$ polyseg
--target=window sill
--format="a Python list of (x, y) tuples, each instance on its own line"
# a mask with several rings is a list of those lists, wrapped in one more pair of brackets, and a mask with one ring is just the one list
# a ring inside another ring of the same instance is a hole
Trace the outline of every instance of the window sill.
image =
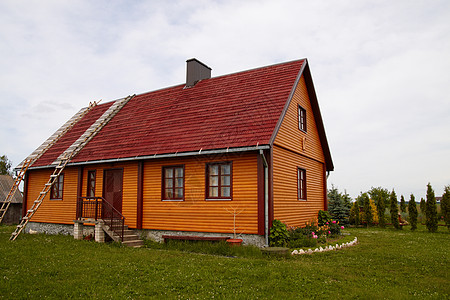
[(182, 202), (185, 200), (183, 199), (161, 199), (162, 202)]
[(204, 200), (207, 201), (232, 201), (232, 199), (230, 198), (218, 198), (210, 199), (212, 198), (208, 198)]
[(62, 197), (61, 199), (54, 198), (56, 199), (50, 199), (50, 201), (63, 201)]
[(308, 200), (306, 199), (298, 199), (298, 201), (305, 202)]

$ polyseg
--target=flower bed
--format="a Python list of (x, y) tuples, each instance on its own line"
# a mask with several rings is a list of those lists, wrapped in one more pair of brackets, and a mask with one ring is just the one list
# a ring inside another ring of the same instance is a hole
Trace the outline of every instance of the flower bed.
[(270, 229), (269, 244), (272, 247), (287, 247), (291, 249), (308, 248), (315, 248), (321, 245), (325, 246), (330, 241), (341, 237), (341, 230), (345, 228), (340, 224), (338, 220), (334, 220), (329, 216), (327, 212), (320, 211), (318, 221), (318, 223), (312, 222), (306, 222), (304, 226), (294, 227), (282, 222), (279, 220), (274, 220)]

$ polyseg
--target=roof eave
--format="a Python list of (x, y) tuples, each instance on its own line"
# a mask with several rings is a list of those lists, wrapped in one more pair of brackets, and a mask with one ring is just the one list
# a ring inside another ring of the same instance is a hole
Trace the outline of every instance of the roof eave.
[[(214, 149), (194, 151), (185, 152), (167, 153), (158, 154), (142, 156), (122, 158), (107, 159), (101, 160), (78, 162), (71, 162), (66, 166), (77, 166), (94, 164), (109, 163), (125, 162), (134, 161), (156, 159), (164, 158), (185, 157), (195, 156), (202, 155), (221, 154), (245, 152), (270, 149), (270, 145), (266, 144), (264, 145), (260, 145), (239, 147), (218, 149)], [(48, 165), (44, 166), (31, 167), (28, 169), (44, 169), (54, 167), (54, 165)]]

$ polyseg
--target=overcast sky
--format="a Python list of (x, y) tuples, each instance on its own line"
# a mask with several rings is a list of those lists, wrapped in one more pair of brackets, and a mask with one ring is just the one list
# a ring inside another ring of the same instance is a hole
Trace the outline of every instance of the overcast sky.
[(450, 0), (400, 1), (167, 1), (2, 1), (0, 5), (0, 95), (1, 114), (0, 133), (0, 155), (6, 154), (15, 166), (80, 109), (95, 100), (110, 101), (135, 93), (140, 93), (185, 83), (185, 60), (195, 57), (212, 68), (212, 77), (302, 58), (308, 58), (335, 167), (328, 181), (354, 197), (372, 187), (380, 186), (404, 195), (407, 201), (411, 192), (419, 199), (425, 196), (427, 182), (431, 183), (438, 196), (442, 195), (444, 186), (450, 183)]

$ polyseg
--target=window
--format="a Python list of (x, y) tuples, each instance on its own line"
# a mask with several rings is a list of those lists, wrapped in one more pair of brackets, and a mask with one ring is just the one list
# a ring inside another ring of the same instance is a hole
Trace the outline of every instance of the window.
[(92, 171), (88, 171), (87, 180), (87, 191), (86, 196), (89, 197), (95, 197), (95, 191), (96, 175), (96, 171), (94, 170), (90, 170)]
[(299, 168), (297, 173), (298, 177), (298, 200), (307, 200), (306, 193), (306, 170)]
[(306, 122), (306, 110), (300, 106), (298, 108), (298, 117), (299, 129), (305, 132), (307, 131)]
[(206, 175), (206, 186), (207, 199), (212, 200), (231, 200), (232, 196), (232, 162), (226, 162), (224, 163), (217, 163), (207, 164)]
[(53, 185), (52, 185), (50, 193), (50, 199), (53, 200), (62, 200), (63, 196), (63, 187), (64, 179), (64, 175), (63, 173), (56, 177), (56, 178)]
[(162, 199), (165, 200), (173, 200), (180, 201), (184, 200), (184, 166), (171, 166), (169, 167), (163, 167), (163, 185), (162, 194), (163, 192)]

